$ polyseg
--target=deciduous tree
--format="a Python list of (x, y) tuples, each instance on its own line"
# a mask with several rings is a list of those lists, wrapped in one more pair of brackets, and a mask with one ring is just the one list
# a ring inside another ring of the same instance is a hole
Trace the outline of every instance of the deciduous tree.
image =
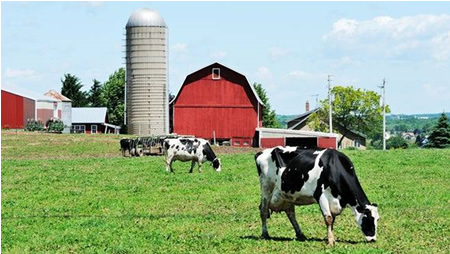
[[(333, 114), (332, 116), (333, 122), (333, 129), (338, 131), (338, 127), (343, 136), (341, 138), (338, 143), (340, 147), (343, 138), (348, 136), (351, 133), (348, 131), (354, 131), (362, 133), (370, 137), (375, 137), (377, 133), (381, 133), (382, 121), (382, 108), (379, 103), (380, 101), (380, 95), (375, 92), (352, 87), (335, 86), (331, 91), (335, 99), (331, 101)], [(309, 118), (309, 124), (317, 131), (328, 132), (329, 114), (329, 106), (328, 98), (320, 102), (321, 108)], [(389, 107), (386, 105), (386, 113), (390, 112)]]
[(109, 122), (115, 125), (123, 126), (124, 116), (124, 100), (125, 78), (125, 68), (120, 68), (111, 75), (110, 75), (108, 80), (103, 85), (102, 96), (104, 100), (104, 105), (108, 108)]

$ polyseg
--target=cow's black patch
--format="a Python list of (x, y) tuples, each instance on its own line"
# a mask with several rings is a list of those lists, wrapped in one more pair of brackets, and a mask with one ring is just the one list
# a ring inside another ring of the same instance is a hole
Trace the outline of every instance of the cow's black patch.
[(208, 161), (213, 162), (216, 158), (216, 156), (209, 143), (205, 143), (207, 144), (203, 145), (203, 151), (202, 151), (204, 155), (205, 155)]
[(298, 149), (292, 152), (284, 152), (282, 149), (276, 148), (272, 151), (272, 159), (274, 160), (277, 167), (277, 175), (279, 172), (279, 168), (286, 167), (281, 176), (281, 190), (285, 192), (290, 192), (293, 194), (298, 191), (300, 191), (304, 184), (309, 178), (308, 172), (313, 169), (315, 161), (317, 155), (314, 154), (315, 150), (310, 150)]
[(179, 140), (183, 145), (187, 145), (185, 144), (187, 143), (191, 140), (185, 139), (179, 139)]
[(213, 160), (212, 165), (214, 169), (218, 169), (220, 167), (220, 163), (218, 159), (217, 158)]
[(261, 175), (261, 171), (262, 172), (260, 167), (256, 160), (257, 160), (257, 159), (262, 153), (263, 152), (259, 152), (255, 154), (254, 158), (255, 160), (258, 173), (259, 177)]
[[(366, 211), (364, 218), (363, 216), (362, 221), (361, 228), (365, 236), (373, 237), (375, 234), (375, 221), (373, 216), (371, 215), (370, 210), (369, 210), (368, 214)], [(367, 208), (366, 210), (368, 210)]]
[(164, 146), (165, 150), (168, 150), (170, 146), (169, 142), (167, 140), (165, 143), (164, 141)]
[(169, 147), (174, 148), (175, 146), (175, 144), (173, 144)]

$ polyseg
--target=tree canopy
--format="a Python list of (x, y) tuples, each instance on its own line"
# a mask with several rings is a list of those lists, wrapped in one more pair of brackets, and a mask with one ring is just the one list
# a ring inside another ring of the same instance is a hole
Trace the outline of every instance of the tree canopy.
[(124, 100), (125, 78), (125, 68), (120, 68), (108, 77), (110, 78), (103, 85), (102, 93), (102, 97), (104, 100), (104, 105), (108, 108), (109, 118), (109, 123), (116, 125), (123, 125), (124, 115)]
[(441, 116), (442, 117), (440, 117), (436, 126), (434, 127), (432, 132), (428, 138), (428, 142), (426, 146), (426, 147), (433, 148), (446, 148), (450, 147), (450, 128), (447, 117), (443, 112)]
[(271, 110), (271, 108), (267, 94), (265, 90), (262, 86), (261, 84), (255, 82), (253, 85), (254, 88), (261, 100), (264, 104), (262, 115), (263, 120), (262, 125), (263, 127), (272, 128), (280, 128), (280, 124), (278, 122), (276, 118), (276, 114), (274, 110)]
[(87, 93), (80, 90), (83, 86), (80, 81), (79, 78), (74, 75), (68, 74), (64, 74), (64, 78), (62, 80), (61, 78), (62, 85), (61, 94), (67, 97), (72, 100), (72, 106), (75, 107), (84, 107), (88, 105), (87, 97)]
[(104, 101), (102, 97), (102, 86), (99, 80), (94, 79), (93, 82), (93, 84), (88, 94), (87, 101), (88, 99), (88, 105), (91, 107), (101, 107), (105, 105)]
[[(346, 87), (340, 86), (334, 86), (331, 91), (334, 97), (331, 104), (332, 108), (333, 130), (339, 130), (343, 136), (341, 138), (338, 145), (340, 146), (343, 138), (350, 134), (350, 131), (361, 133), (371, 138), (376, 137), (378, 133), (382, 133), (382, 106), (380, 106), (380, 95), (373, 91), (364, 90), (350, 86)], [(329, 129), (328, 122), (329, 124), (329, 104), (328, 99), (325, 99), (320, 102), (321, 108), (310, 117), (309, 122), (314, 130), (327, 132)], [(386, 106), (386, 113), (390, 112), (389, 106)]]

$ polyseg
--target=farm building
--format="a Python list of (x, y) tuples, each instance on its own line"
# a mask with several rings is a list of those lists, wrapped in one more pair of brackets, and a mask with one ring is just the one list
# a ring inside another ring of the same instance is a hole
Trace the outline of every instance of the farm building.
[(78, 108), (72, 108), (72, 131), (78, 133), (96, 134), (99, 133), (119, 133), (121, 127), (113, 125), (108, 123), (107, 108), (105, 107), (82, 107)]
[[(365, 149), (366, 145), (366, 135), (362, 134), (355, 131), (344, 128), (341, 124), (334, 122), (333, 125), (337, 127), (338, 133), (338, 140), (342, 138), (342, 137), (345, 132), (346, 137), (344, 137), (339, 148), (343, 148), (354, 147), (361, 149)], [(319, 108), (314, 108), (316, 109), (309, 110), (309, 105), (307, 102), (306, 112), (288, 121), (287, 126), (289, 130), (311, 131), (312, 129), (308, 124), (308, 120), (311, 115), (319, 110)]]
[(245, 76), (233, 70), (218, 63), (214, 63), (195, 72), (187, 76), (177, 95), (171, 102), (173, 109), (173, 132), (178, 134), (187, 135), (192, 135), (210, 140), (222, 144), (227, 141), (233, 146), (239, 146), (250, 147), (255, 145), (255, 128), (262, 127), (262, 114), (263, 104), (255, 91), (248, 81)]
[(1, 105), (2, 107), (1, 112), (2, 128), (22, 129), (26, 125), (27, 121), (33, 119), (42, 121), (45, 124), (50, 118), (61, 118), (62, 114), (62, 105), (59, 100), (46, 96), (18, 87), (6, 84), (2, 84), (1, 91)]
[(333, 134), (320, 132), (306, 131), (284, 129), (264, 128), (257, 128), (256, 130), (258, 133), (259, 147), (263, 148), (267, 148), (277, 146), (290, 146), (311, 147), (330, 148), (337, 149), (337, 142), (338, 134)]
[(45, 96), (53, 98), (59, 101), (58, 106), (59, 107), (61, 112), (60, 117), (65, 126), (63, 132), (64, 133), (69, 133), (72, 125), (72, 101), (68, 98), (61, 94), (53, 90), (51, 90), (44, 94)]

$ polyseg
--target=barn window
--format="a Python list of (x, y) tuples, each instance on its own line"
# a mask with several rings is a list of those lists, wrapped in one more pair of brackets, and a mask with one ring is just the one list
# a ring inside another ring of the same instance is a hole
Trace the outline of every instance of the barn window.
[(213, 68), (212, 71), (212, 78), (213, 80), (217, 80), (220, 79), (220, 68)]
[(91, 128), (91, 134), (96, 134), (97, 132), (97, 125), (92, 125)]
[(240, 142), (238, 141), (236, 141), (232, 144), (234, 144), (234, 146), (240, 146)]

